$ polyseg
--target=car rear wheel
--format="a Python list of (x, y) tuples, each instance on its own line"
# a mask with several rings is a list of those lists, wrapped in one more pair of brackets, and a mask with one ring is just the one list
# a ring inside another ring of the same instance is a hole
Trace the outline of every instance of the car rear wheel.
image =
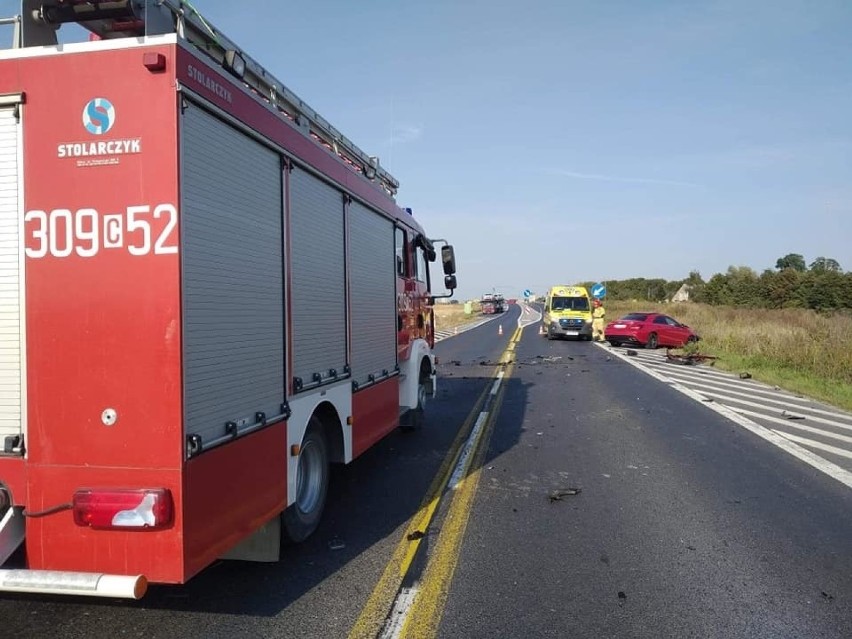
[(697, 342), (698, 340), (696, 336), (692, 335), (693, 336), (689, 336), (687, 340), (687, 344), (693, 344)]
[(658, 348), (658, 337), (656, 333), (651, 333), (648, 337), (648, 339), (646, 344), (646, 348), (652, 350)]

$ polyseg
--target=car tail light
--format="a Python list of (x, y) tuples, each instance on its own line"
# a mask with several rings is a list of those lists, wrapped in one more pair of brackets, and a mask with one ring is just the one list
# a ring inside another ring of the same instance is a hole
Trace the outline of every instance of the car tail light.
[(170, 492), (166, 489), (121, 489), (103, 490), (87, 489), (77, 491), (73, 497), (73, 512), (74, 520), (77, 525), (97, 529), (124, 529), (147, 530), (164, 528), (171, 523), (173, 514), (173, 505)]

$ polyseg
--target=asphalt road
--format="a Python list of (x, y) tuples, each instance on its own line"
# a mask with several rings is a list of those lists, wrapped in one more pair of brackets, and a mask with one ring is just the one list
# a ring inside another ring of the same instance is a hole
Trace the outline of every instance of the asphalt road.
[[(852, 496), (848, 488), (590, 343), (549, 342), (529, 329), (516, 350), (518, 361), (490, 442), (477, 496), (439, 631), (439, 637), (851, 637), (852, 630)], [(581, 488), (580, 494), (553, 501), (547, 496), (555, 489)]]
[[(336, 471), (326, 517), (317, 534), (303, 545), (288, 548), (282, 561), (274, 565), (222, 561), (183, 587), (156, 587), (140, 603), (2, 595), (0, 602), (0, 637), (346, 637), (360, 620), (396, 550), (423, 509), (424, 497), (459, 443), (461, 426), (470, 426), (481, 398), (492, 397), (478, 449), (460, 489), (446, 491), (407, 579), (429, 585), (432, 565), (450, 565), (449, 580), (438, 598), (436, 624), (422, 634), (445, 637), (852, 637), (852, 497), (847, 487), (591, 343), (547, 341), (528, 326), (509, 355), (514, 365), (498, 366), (515, 328), (517, 308), (502, 318), (441, 342), (436, 349), (441, 362), (439, 397), (430, 403), (426, 429), (414, 434), (394, 433), (349, 466)], [(428, 587), (410, 609), (429, 607)], [(498, 392), (494, 374), (505, 371)]]

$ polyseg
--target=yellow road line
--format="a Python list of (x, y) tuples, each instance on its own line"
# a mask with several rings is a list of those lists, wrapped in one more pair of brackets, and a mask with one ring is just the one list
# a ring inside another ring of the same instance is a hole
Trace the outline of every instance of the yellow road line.
[[(470, 462), (471, 471), (457, 484), (451, 504), (433, 553), (429, 561), (417, 595), (410, 609), (400, 634), (403, 639), (431, 639), (438, 636), (438, 629), (460, 553), (462, 543), (480, 478), (482, 464), (505, 391), (507, 386), (503, 385), (488, 415), (488, 420), (480, 434), (475, 452)], [(506, 377), (510, 374), (511, 365), (506, 371)]]
[[(394, 551), (388, 564), (349, 634), (349, 639), (373, 639), (380, 633), (396, 598), (403, 580), (410, 568), (420, 544), (421, 538), (410, 540), (407, 535), (416, 530), (425, 533), (434, 516), (450, 478), (457, 463), (465, 441), (488, 396), (491, 387), (487, 383), (462, 426), (418, 510), (405, 526), (403, 536)], [(508, 348), (501, 357), (501, 365), (494, 369), (493, 380), (502, 369), (507, 375), (506, 364), (512, 360)], [(519, 326), (510, 340), (511, 345), (515, 343), (523, 332)], [(458, 495), (460, 486), (471, 483), (463, 479), (454, 492)], [(495, 404), (503, 397), (501, 392), (495, 399)], [(472, 457), (471, 465), (479, 454), (478, 450)], [(482, 439), (483, 428), (478, 439)], [(410, 526), (414, 522), (418, 524), (414, 527)]]
[(425, 532), (432, 519), (461, 452), (463, 445), (482, 406), (492, 386), (487, 383), (459, 431), (418, 510), (406, 524), (403, 535), (382, 575), (350, 632), (349, 639), (372, 639), (378, 635), (392, 606), (398, 591), (420, 544), (421, 538), (409, 540), (408, 535), (414, 531)]

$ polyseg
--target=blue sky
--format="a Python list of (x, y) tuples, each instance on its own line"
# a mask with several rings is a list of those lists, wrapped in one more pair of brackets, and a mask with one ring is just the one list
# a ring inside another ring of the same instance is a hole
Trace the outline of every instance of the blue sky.
[[(376, 155), (401, 183), (398, 203), (411, 207), (431, 236), (447, 238), (456, 245), (461, 297), (471, 297), (494, 288), (513, 297), (526, 287), (541, 291), (550, 284), (644, 276), (677, 279), (697, 268), (706, 278), (734, 264), (762, 270), (786, 253), (833, 257), (852, 270), (852, 4), (849, 0), (529, 0), (432, 0), (428, 2), (316, 0), (310, 2), (195, 0), (197, 9), (369, 154)], [(17, 3), (0, 0), (5, 16)]]

